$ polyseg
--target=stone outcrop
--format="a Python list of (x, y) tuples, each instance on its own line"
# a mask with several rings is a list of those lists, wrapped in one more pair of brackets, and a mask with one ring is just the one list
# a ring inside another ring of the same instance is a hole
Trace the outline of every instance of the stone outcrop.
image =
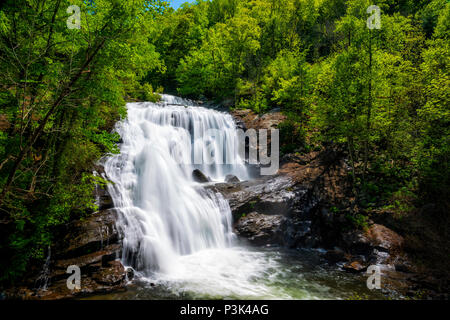
[(56, 243), (55, 252), (56, 250), (55, 256), (58, 258), (67, 258), (80, 257), (87, 254), (100, 251), (111, 244), (115, 244), (119, 242), (120, 237), (119, 232), (116, 227), (117, 211), (114, 209), (109, 209), (103, 211), (97, 212), (85, 219), (72, 222), (67, 227), (67, 232), (64, 237), (60, 241)]
[(192, 172), (192, 176), (194, 180), (195, 181), (201, 183), (207, 183), (211, 180), (201, 171), (202, 170), (196, 169)]
[[(44, 276), (40, 275), (35, 281), (34, 289), (18, 288), (27, 293), (20, 296), (25, 299), (69, 299), (94, 294), (100, 294), (124, 289), (127, 278), (127, 272), (119, 260), (122, 248), (120, 240), (120, 234), (115, 224), (118, 213), (113, 208), (95, 213), (84, 220), (75, 221), (67, 225), (63, 231), (65, 235), (52, 249), (49, 265), (44, 267), (48, 269)], [(79, 266), (81, 273), (81, 289), (70, 290), (67, 286), (67, 280), (71, 274), (67, 273), (68, 266)]]
[[(286, 120), (288, 118), (281, 113), (279, 109), (271, 110), (273, 111), (260, 115), (255, 113), (251, 110), (247, 109), (236, 109), (230, 112), (236, 123), (237, 128), (245, 131), (248, 129), (252, 129), (257, 130), (264, 129), (268, 131), (267, 142), (268, 150), (259, 149), (259, 145), (256, 146), (256, 151), (265, 154), (270, 151), (271, 145), (271, 136), (270, 129), (277, 129), (279, 124)], [(253, 147), (246, 141), (246, 148), (247, 152)]]
[(244, 237), (253, 244), (258, 245), (277, 244), (281, 241), (278, 239), (282, 236), (282, 232), (281, 228), (283, 217), (280, 215), (270, 215), (260, 214), (256, 212), (253, 212), (239, 219), (235, 227), (236, 232), (241, 236)]
[(237, 124), (237, 127), (245, 130), (251, 128), (256, 130), (261, 129), (276, 129), (278, 125), (282, 122), (288, 118), (280, 112), (276, 110), (262, 115), (259, 115), (248, 109), (236, 109), (230, 112)]
[[(335, 244), (337, 233), (340, 231), (335, 230), (343, 218), (344, 212), (332, 213), (329, 209), (333, 203), (349, 202), (344, 193), (347, 187), (345, 170), (341, 166), (346, 163), (337, 161), (337, 166), (335, 159), (339, 157), (339, 153), (326, 151), (321, 153), (315, 152), (302, 156), (292, 156), (282, 164), (279, 175), (266, 177), (238, 183), (221, 183), (209, 187), (222, 194), (228, 200), (237, 226), (241, 226), (240, 220), (247, 218), (252, 213), (251, 225), (259, 223), (265, 224), (268, 219), (256, 219), (255, 214), (281, 217), (270, 225), (280, 234), (269, 242), (292, 248), (303, 247), (316, 247)], [(255, 227), (245, 229), (245, 238), (258, 238), (259, 228)], [(235, 228), (238, 234), (242, 233), (243, 228)], [(255, 235), (251, 235), (250, 230), (255, 230)]]
[(355, 254), (372, 254), (375, 252), (382, 252), (390, 254), (401, 252), (404, 241), (403, 237), (402, 237), (392, 230), (382, 225), (377, 224), (373, 224), (366, 230), (358, 230), (344, 233), (342, 237), (343, 243), (347, 249)]
[(279, 214), (283, 215), (288, 213), (291, 208), (293, 199), (295, 198), (295, 193), (289, 190), (289, 185), (292, 185), (292, 181), (288, 178), (282, 177), (276, 177), (274, 178), (264, 178), (236, 183), (221, 183), (208, 187), (222, 194), (229, 202), (230, 207), (233, 213), (235, 220), (239, 219), (242, 215), (253, 211), (264, 214)]

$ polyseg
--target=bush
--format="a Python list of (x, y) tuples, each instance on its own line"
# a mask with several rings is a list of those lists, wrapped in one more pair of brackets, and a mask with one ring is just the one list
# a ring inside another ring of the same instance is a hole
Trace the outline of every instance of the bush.
[(300, 123), (293, 120), (286, 120), (279, 124), (278, 128), (280, 131), (280, 151), (282, 155), (285, 154), (292, 153), (296, 150), (300, 148), (305, 148), (305, 140), (306, 132), (304, 128), (302, 127)]

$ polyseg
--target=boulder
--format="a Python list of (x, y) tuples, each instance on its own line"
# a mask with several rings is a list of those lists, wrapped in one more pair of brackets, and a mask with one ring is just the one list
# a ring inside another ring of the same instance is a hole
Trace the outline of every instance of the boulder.
[(404, 241), (403, 237), (398, 234), (392, 230), (382, 225), (377, 224), (373, 224), (367, 232), (367, 236), (372, 246), (381, 251), (390, 252), (399, 249), (403, 246)]
[(201, 183), (205, 183), (210, 182), (210, 180), (203, 172), (198, 169), (196, 169), (192, 172), (192, 176), (194, 180), (195, 181)]
[(382, 225), (376, 224), (372, 224), (366, 231), (358, 230), (354, 230), (343, 235), (343, 240), (348, 249), (353, 253), (362, 254), (369, 254), (375, 251), (379, 252), (392, 253), (402, 248), (404, 241), (403, 237), (402, 237), (392, 230)]
[(231, 175), (227, 175), (225, 178), (225, 182), (228, 183), (238, 183), (240, 182), (239, 178), (235, 177), (237, 176)]
[(279, 215), (268, 215), (260, 214), (256, 212), (252, 212), (239, 220), (235, 227), (236, 233), (240, 236), (247, 238), (252, 244), (259, 245), (276, 244), (280, 243), (280, 227), (283, 221), (283, 217)]

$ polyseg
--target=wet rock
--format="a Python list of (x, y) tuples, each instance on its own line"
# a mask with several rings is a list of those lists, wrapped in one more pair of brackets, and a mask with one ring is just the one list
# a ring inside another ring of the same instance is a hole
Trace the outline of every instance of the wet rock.
[[(125, 289), (126, 272), (120, 261), (115, 260), (120, 258), (122, 249), (121, 236), (116, 226), (118, 212), (113, 209), (97, 212), (81, 220), (74, 221), (59, 229), (56, 235), (59, 239), (51, 249), (51, 255), (49, 255), (49, 265), (45, 266), (45, 279), (39, 279), (43, 273), (38, 271), (30, 275), (29, 280), (25, 281), (22, 287), (14, 288), (8, 292), (8, 298), (17, 299), (71, 299), (75, 297), (80, 297), (92, 294), (100, 294)], [(67, 268), (72, 265), (79, 266), (81, 273), (81, 289), (71, 290), (67, 288), (67, 279), (71, 276), (67, 272)]]
[(355, 230), (351, 231), (343, 235), (342, 238), (345, 245), (350, 252), (354, 254), (360, 254), (372, 257), (375, 262), (383, 264), (388, 262), (392, 254), (396, 254), (400, 253), (404, 242), (403, 238), (395, 232), (384, 226), (377, 224), (372, 224), (367, 231)]
[(97, 283), (110, 286), (116, 286), (124, 283), (126, 279), (127, 273), (120, 261), (114, 261), (110, 262), (108, 268), (103, 268), (92, 276), (92, 279), (96, 281)]
[(290, 211), (292, 207), (292, 203), (295, 197), (295, 191), (290, 189), (293, 185), (289, 178), (278, 176), (280, 177), (260, 179), (231, 184), (227, 182), (208, 187), (211, 189), (222, 194), (229, 202), (235, 221), (239, 219), (242, 214), (252, 212), (256, 212), (269, 215), (287, 215)]
[(283, 228), (283, 235), (284, 245), (290, 248), (307, 247), (309, 248), (316, 247), (319, 241), (317, 237), (312, 234), (311, 225), (312, 227), (312, 221), (308, 220), (302, 220), (289, 218), (284, 221)]
[(98, 163), (93, 166), (93, 170), (94, 174), (102, 177), (105, 178), (106, 176), (105, 168), (104, 168), (103, 164), (99, 163)]
[(50, 281), (49, 286), (45, 289), (32, 289), (23, 287), (15, 288), (6, 291), (6, 299), (38, 300), (55, 300), (79, 298), (95, 294), (102, 294), (126, 290), (126, 271), (120, 261), (110, 261), (106, 267), (101, 267), (94, 272), (87, 270), (82, 270), (81, 274), (80, 289), (69, 289), (67, 285), (67, 278), (71, 275), (67, 274), (62, 278), (58, 280), (54, 279)]
[(65, 259), (83, 256), (101, 250), (110, 244), (117, 243), (120, 238), (119, 232), (116, 227), (117, 211), (113, 209), (96, 212), (84, 220), (79, 220), (71, 223), (67, 226), (67, 230), (63, 239), (56, 244), (56, 257)]
[(201, 183), (205, 183), (210, 182), (210, 180), (203, 172), (198, 169), (196, 169), (192, 172), (192, 176), (194, 180), (195, 181)]
[(130, 281), (133, 279), (135, 274), (134, 275), (134, 270), (131, 268), (127, 268), (126, 272), (127, 280)]
[(227, 175), (225, 178), (226, 183), (238, 183), (240, 182), (239, 178), (235, 177), (237, 176), (231, 175)]
[(367, 269), (367, 265), (359, 261), (353, 261), (353, 262), (345, 264), (343, 268), (346, 271), (350, 273), (358, 273), (365, 272)]
[(108, 192), (104, 189), (97, 186), (96, 189), (96, 195), (98, 203), (99, 209), (100, 211), (110, 209), (114, 207), (113, 199), (112, 198)]
[(334, 264), (340, 262), (347, 262), (348, 260), (346, 253), (342, 250), (338, 248), (335, 248), (337, 249), (327, 251), (324, 256), (325, 259), (330, 263)]
[(280, 227), (282, 223), (283, 217), (279, 215), (270, 215), (272, 216), (256, 213), (258, 212), (252, 212), (239, 220), (235, 227), (236, 232), (239, 236), (247, 238), (252, 244), (258, 245), (275, 244), (280, 243), (280, 237), (281, 231)]
[[(54, 247), (53, 252), (47, 289), (39, 288), (34, 289), (34, 298), (45, 299), (65, 299), (92, 294), (99, 294), (123, 289), (126, 273), (124, 267), (116, 259), (120, 258), (122, 247), (120, 233), (116, 227), (117, 211), (112, 208), (95, 213), (84, 219), (72, 222), (66, 226), (64, 234)], [(70, 275), (66, 273), (67, 267), (73, 265), (80, 267), (81, 275), (81, 290), (68, 290), (66, 282)]]
[(113, 244), (107, 246), (101, 250), (83, 256), (67, 259), (57, 260), (53, 263), (52, 267), (52, 271), (49, 277), (52, 280), (57, 280), (63, 278), (67, 278), (66, 270), (69, 266), (74, 265), (80, 267), (82, 273), (87, 272), (91, 273), (96, 271), (103, 267), (108, 265), (108, 263), (115, 260), (120, 257), (121, 248), (121, 244)]

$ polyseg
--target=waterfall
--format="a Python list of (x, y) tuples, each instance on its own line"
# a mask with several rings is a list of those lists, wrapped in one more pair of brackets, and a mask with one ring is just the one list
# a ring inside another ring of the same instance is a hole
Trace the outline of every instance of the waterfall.
[(233, 174), (242, 179), (248, 179), (248, 174), (243, 160), (239, 158), (237, 151), (236, 127), (232, 117), (228, 114), (197, 106), (191, 101), (168, 95), (163, 95), (160, 103), (127, 103), (128, 117), (115, 126), (123, 141), (120, 147), (120, 154), (110, 156), (105, 163), (105, 172), (112, 183), (109, 187), (109, 191), (121, 215), (118, 223), (123, 233), (123, 259), (125, 264), (133, 266), (137, 270), (149, 274), (156, 272), (170, 273), (176, 266), (177, 257), (188, 255), (207, 249), (221, 249), (229, 247), (233, 238), (231, 212), (227, 201), (219, 194), (214, 193), (193, 180), (192, 173), (194, 169), (199, 169), (213, 181), (223, 181), (227, 174)]
[[(197, 168), (211, 179), (211, 183), (222, 182), (229, 173), (235, 175), (241, 180), (249, 180), (247, 168), (236, 150), (237, 131), (234, 121), (229, 114), (198, 106), (194, 102), (169, 95), (163, 95), (159, 103), (127, 103), (128, 118), (117, 123), (115, 130), (121, 135), (120, 153), (108, 157), (104, 163), (106, 176), (112, 182), (107, 188), (120, 214), (117, 224), (123, 235), (122, 264), (135, 268), (137, 286), (143, 286), (144, 290), (136, 289), (136, 297), (153, 299), (157, 297), (167, 298), (270, 299), (290, 299), (294, 296), (302, 298), (330, 297), (327, 286), (306, 280), (307, 269), (302, 265), (307, 259), (286, 265), (284, 256), (277, 251), (247, 247), (234, 239), (231, 211), (227, 200), (194, 180), (192, 173)], [(204, 161), (195, 161), (197, 157)]]

